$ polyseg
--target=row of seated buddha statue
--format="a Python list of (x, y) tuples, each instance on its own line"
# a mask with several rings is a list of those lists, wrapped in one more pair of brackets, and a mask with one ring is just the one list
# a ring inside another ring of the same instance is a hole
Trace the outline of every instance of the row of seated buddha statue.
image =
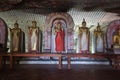
[[(37, 27), (37, 23), (36, 21), (32, 21), (32, 26), (28, 28), (28, 51), (31, 52), (29, 51), (36, 52), (41, 52), (42, 46), (42, 33), (38, 26)], [(79, 47), (77, 47), (78, 49), (76, 50), (80, 50), (77, 52), (82, 53), (89, 53), (90, 35), (90, 31), (88, 27), (86, 27), (86, 23), (85, 19), (83, 19), (82, 26), (83, 27), (79, 27), (79, 32), (78, 43)], [(19, 27), (18, 23), (16, 23), (15, 22), (14, 27), (13, 29), (10, 29), (11, 37), (11, 51), (14, 52), (20, 52), (21, 48), (21, 42), (20, 40), (24, 38), (21, 35), (22, 31)], [(64, 32), (65, 32), (60, 22), (58, 22), (56, 26), (55, 28), (54, 26), (54, 31), (56, 36), (55, 37), (55, 43), (56, 49), (55, 47), (56, 52), (61, 52), (65, 51), (65, 41), (64, 36), (65, 36)], [(99, 26), (99, 22), (98, 25), (96, 29), (94, 31), (95, 48), (96, 52), (104, 52), (104, 32), (102, 30), (100, 24)], [(115, 34), (113, 37), (113, 45), (120, 44), (120, 30), (118, 30), (118, 34)]]

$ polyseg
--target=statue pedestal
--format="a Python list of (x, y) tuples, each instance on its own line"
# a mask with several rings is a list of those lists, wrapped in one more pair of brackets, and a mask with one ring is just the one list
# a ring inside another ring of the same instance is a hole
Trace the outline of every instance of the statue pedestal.
[(113, 48), (114, 53), (116, 54), (120, 54), (120, 45), (114, 45)]

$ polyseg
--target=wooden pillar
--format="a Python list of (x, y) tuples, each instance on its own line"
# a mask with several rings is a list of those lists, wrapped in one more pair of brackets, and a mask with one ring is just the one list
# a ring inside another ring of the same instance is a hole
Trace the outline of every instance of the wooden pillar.
[(59, 56), (59, 64), (58, 68), (61, 69), (62, 69), (62, 56)]
[(72, 68), (71, 67), (71, 56), (68, 55), (68, 69)]
[(14, 68), (13, 67), (13, 57), (11, 53), (10, 58), (10, 69)]

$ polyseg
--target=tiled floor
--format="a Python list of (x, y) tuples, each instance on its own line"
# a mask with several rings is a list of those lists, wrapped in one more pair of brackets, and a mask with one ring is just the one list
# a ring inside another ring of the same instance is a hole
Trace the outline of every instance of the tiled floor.
[(71, 66), (71, 70), (69, 70), (67, 69), (67, 65), (63, 65), (63, 69), (61, 70), (57, 69), (57, 65), (37, 65), (33, 64), (35, 65), (27, 64), (29, 65), (15, 65), (14, 69), (12, 70), (11, 70), (7, 67), (1, 70), (0, 71), (0, 80), (120, 80), (120, 70), (113, 69), (111, 66), (105, 65), (81, 65), (83, 64), (77, 65), (73, 65)]

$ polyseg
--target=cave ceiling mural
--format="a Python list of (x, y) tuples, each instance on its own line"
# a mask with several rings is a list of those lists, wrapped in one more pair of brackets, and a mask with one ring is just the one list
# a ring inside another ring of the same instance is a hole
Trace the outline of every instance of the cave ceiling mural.
[[(2, 18), (6, 21), (8, 21), (7, 15), (9, 18), (10, 19), (14, 19), (15, 20), (20, 19), (18, 20), (22, 19), (27, 21), (28, 20), (36, 20), (40, 21), (40, 19), (37, 19), (40, 15), (42, 22), (45, 20), (45, 16), (48, 14), (55, 12), (65, 12), (69, 13), (72, 17), (75, 23), (75, 25), (81, 25), (82, 19), (85, 18), (89, 27), (92, 25), (97, 25), (98, 22), (103, 22), (110, 21), (108, 22), (118, 19), (120, 19), (120, 0), (0, 0), (0, 14)], [(27, 17), (27, 16), (31, 16), (32, 17)], [(42, 15), (44, 16), (41, 17), (41, 14)], [(14, 17), (14, 18), (12, 17), (13, 15)], [(4, 13), (5, 12), (7, 13)], [(38, 17), (35, 17), (36, 16)], [(16, 18), (18, 19), (15, 19)]]

